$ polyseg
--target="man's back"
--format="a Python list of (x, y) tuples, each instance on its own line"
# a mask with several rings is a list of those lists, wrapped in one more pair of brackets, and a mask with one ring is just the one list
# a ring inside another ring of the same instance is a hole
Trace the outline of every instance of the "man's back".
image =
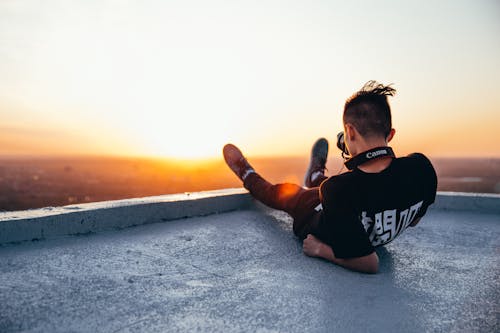
[(367, 173), (358, 169), (329, 178), (321, 186), (320, 190), (323, 207), (323, 217), (321, 221), (321, 233), (319, 237), (332, 246), (336, 256), (340, 258), (347, 258), (361, 256), (373, 251), (374, 246), (386, 244), (391, 241), (415, 220), (425, 214), (428, 206), (434, 202), (437, 184), (436, 174), (429, 160), (423, 154), (413, 154), (406, 157), (394, 159), (387, 169), (377, 173)]

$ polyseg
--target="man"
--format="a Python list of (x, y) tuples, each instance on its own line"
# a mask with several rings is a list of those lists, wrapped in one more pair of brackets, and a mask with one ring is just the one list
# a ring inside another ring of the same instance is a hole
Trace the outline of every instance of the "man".
[(397, 159), (388, 144), (396, 133), (392, 127), (391, 112), (387, 97), (396, 94), (394, 89), (371, 80), (346, 101), (343, 116), (344, 132), (338, 135), (338, 147), (350, 157), (345, 163), (350, 171), (328, 178), (324, 175), (329, 143), (323, 137), (314, 144), (311, 154), (311, 161), (305, 177), (306, 188), (293, 184), (271, 184), (257, 174), (236, 146), (228, 143), (223, 150), (224, 158), (231, 169), (243, 182), (244, 186), (256, 199), (273, 208), (283, 210), (292, 216), (294, 233), (304, 240), (303, 249), (306, 255), (323, 258), (352, 270), (369, 273), (377, 273), (379, 260), (374, 248), (389, 243), (409, 226), (415, 226), (436, 198), (437, 178), (433, 166), (424, 155), (417, 153)]

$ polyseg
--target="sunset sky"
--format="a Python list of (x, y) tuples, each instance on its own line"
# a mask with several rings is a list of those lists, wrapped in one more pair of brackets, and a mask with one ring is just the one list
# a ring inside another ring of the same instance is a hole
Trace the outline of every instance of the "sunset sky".
[(431, 156), (500, 156), (500, 2), (494, 0), (438, 1), (257, 1), (147, 0), (143, 1), (93, 0), (2, 0), (0, 4), (0, 154), (73, 154), (151, 156), (180, 158), (219, 157), (223, 143), (232, 142), (240, 146), (248, 156), (306, 155), (316, 138), (323, 135), (332, 141), (342, 128), (341, 114), (345, 99), (370, 79), (393, 84), (398, 91), (392, 100), (393, 123), (397, 133), (392, 145), (400, 155), (419, 150)]

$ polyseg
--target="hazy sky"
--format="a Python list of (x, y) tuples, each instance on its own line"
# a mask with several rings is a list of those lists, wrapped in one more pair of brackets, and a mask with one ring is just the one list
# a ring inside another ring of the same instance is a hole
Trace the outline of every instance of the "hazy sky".
[(224, 142), (235, 142), (249, 155), (305, 155), (317, 137), (324, 136), (332, 141), (342, 128), (341, 113), (345, 99), (370, 79), (393, 84), (399, 93), (391, 100), (394, 127), (398, 130), (392, 146), (402, 155), (417, 150), (433, 156), (500, 156), (500, 4), (497, 0), (439, 1), (197, 1), (39, 0), (1, 0), (0, 5), (0, 154), (36, 153), (146, 155), (177, 157), (219, 156)]

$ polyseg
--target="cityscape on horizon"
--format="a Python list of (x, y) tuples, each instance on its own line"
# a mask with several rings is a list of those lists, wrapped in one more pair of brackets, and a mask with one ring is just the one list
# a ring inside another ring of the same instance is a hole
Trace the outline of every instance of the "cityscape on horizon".
[[(241, 183), (228, 168), (221, 158), (203, 162), (198, 161), (188, 163), (163, 159), (118, 158), (104, 157), (95, 158), (83, 157), (63, 158), (21, 158), (0, 159), (0, 211), (22, 210), (27, 209), (139, 197), (240, 187)], [(500, 158), (476, 159), (441, 158), (432, 160), (438, 175), (438, 191), (493, 193), (500, 194)], [(256, 170), (272, 182), (289, 182), (302, 184), (308, 161), (308, 157), (274, 158), (249, 158)], [(346, 171), (342, 166), (342, 160), (338, 157), (331, 157), (327, 165), (327, 175), (331, 176)]]

